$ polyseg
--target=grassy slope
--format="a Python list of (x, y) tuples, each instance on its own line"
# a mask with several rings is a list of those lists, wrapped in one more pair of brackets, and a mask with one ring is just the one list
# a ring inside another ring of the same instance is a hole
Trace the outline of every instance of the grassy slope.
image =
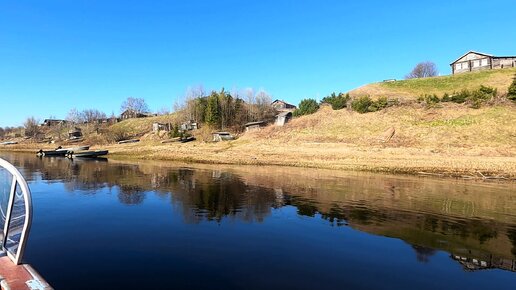
[(453, 75), (421, 79), (416, 79), (382, 83), (377, 83), (369, 84), (351, 91), (350, 95), (355, 96), (362, 95), (396, 97), (403, 99), (409, 99), (417, 97), (423, 94), (436, 94), (441, 96), (445, 93), (451, 93), (460, 91), (464, 89), (475, 89), (482, 85), (489, 86), (497, 88), (500, 93), (506, 93), (508, 86), (516, 75), (516, 69), (504, 69), (500, 70), (491, 70)]

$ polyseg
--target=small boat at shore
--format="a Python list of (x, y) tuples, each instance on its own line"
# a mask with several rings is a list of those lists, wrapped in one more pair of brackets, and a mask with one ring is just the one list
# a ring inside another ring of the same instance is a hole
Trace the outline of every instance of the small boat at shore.
[(140, 142), (140, 140), (138, 139), (132, 139), (130, 140), (123, 140), (118, 142), (118, 144), (122, 144), (133, 143)]
[(59, 147), (55, 150), (58, 151), (67, 151), (65, 152), (72, 151), (84, 151), (89, 150), (90, 146), (88, 145), (84, 146), (82, 146), (66, 148), (61, 148)]
[(40, 149), (36, 154), (39, 156), (45, 156), (49, 157), (54, 156), (65, 156), (69, 153), (67, 152), (78, 151), (83, 151), (87, 150), (91, 147), (89, 146), (82, 146), (66, 148), (63, 148), (60, 146), (54, 150), (44, 150)]
[(108, 150), (96, 150), (94, 151), (80, 151), (78, 152), (70, 151), (65, 155), (69, 158), (96, 158), (102, 156), (104, 156), (108, 154)]
[(195, 137), (188, 137), (180, 140), (181, 143), (185, 143), (193, 141), (197, 140), (196, 139)]
[(19, 143), (15, 141), (6, 141), (1, 143), (0, 144), (1, 145), (14, 145)]

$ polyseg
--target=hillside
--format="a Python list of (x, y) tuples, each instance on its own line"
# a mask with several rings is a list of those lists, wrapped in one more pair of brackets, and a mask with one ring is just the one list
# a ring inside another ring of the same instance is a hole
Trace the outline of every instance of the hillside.
[(372, 97), (385, 96), (390, 98), (413, 99), (423, 94), (436, 94), (441, 97), (445, 93), (449, 93), (458, 92), (464, 89), (472, 90), (477, 88), (481, 85), (493, 87), (497, 88), (499, 93), (506, 93), (508, 87), (512, 80), (516, 75), (516, 69), (503, 69), (499, 70), (490, 70), (452, 75), (419, 79), (403, 80), (392, 82), (388, 82), (374, 83), (363, 86), (349, 92), (351, 96), (369, 95)]

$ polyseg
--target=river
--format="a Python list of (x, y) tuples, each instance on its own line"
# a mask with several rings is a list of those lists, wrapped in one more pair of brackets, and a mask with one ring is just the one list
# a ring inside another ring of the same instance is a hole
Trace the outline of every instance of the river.
[(26, 178), (32, 191), (34, 217), (24, 261), (34, 266), (55, 289), (512, 289), (516, 284), (516, 185), (512, 183), (486, 182), (278, 167), (196, 165), (149, 161), (84, 160), (60, 158), (38, 158), (31, 154), (0, 152), (0, 157), (14, 164)]

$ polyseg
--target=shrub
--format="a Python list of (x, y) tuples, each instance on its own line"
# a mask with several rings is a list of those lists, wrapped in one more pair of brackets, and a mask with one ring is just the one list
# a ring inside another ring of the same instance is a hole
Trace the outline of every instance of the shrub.
[(350, 98), (349, 94), (346, 94), (340, 93), (337, 95), (334, 93), (330, 94), (332, 95), (326, 97), (321, 100), (321, 104), (323, 103), (327, 103), (331, 105), (332, 109), (337, 110), (345, 108)]
[(451, 100), (451, 98), (448, 93), (445, 93), (441, 99), (441, 102), (450, 102)]
[(369, 112), (369, 108), (372, 104), (373, 102), (369, 96), (362, 96), (357, 99), (354, 99), (351, 104), (352, 109), (360, 113), (365, 113)]
[(516, 77), (515, 77), (511, 85), (509, 86), (508, 91), (508, 96), (507, 94), (508, 99), (513, 100), (511, 101), (516, 101)]
[(470, 96), (470, 92), (467, 90), (463, 90), (459, 93), (454, 93), (451, 97), (451, 101), (457, 103), (464, 103), (469, 96)]
[(374, 112), (385, 108), (393, 104), (397, 104), (397, 100), (393, 100), (391, 103), (387, 98), (388, 97), (380, 97), (375, 101), (374, 101), (368, 96), (363, 96), (356, 99), (354, 99), (351, 104), (352, 109), (360, 113)]
[(315, 113), (319, 109), (319, 105), (315, 99), (304, 99), (299, 103), (299, 108), (294, 111), (293, 115), (296, 116), (306, 115)]
[(417, 99), (421, 102), (425, 102), (427, 105), (431, 106), (436, 104), (440, 102), (441, 101), (436, 94), (430, 95), (431, 94), (426, 94), (421, 96)]

